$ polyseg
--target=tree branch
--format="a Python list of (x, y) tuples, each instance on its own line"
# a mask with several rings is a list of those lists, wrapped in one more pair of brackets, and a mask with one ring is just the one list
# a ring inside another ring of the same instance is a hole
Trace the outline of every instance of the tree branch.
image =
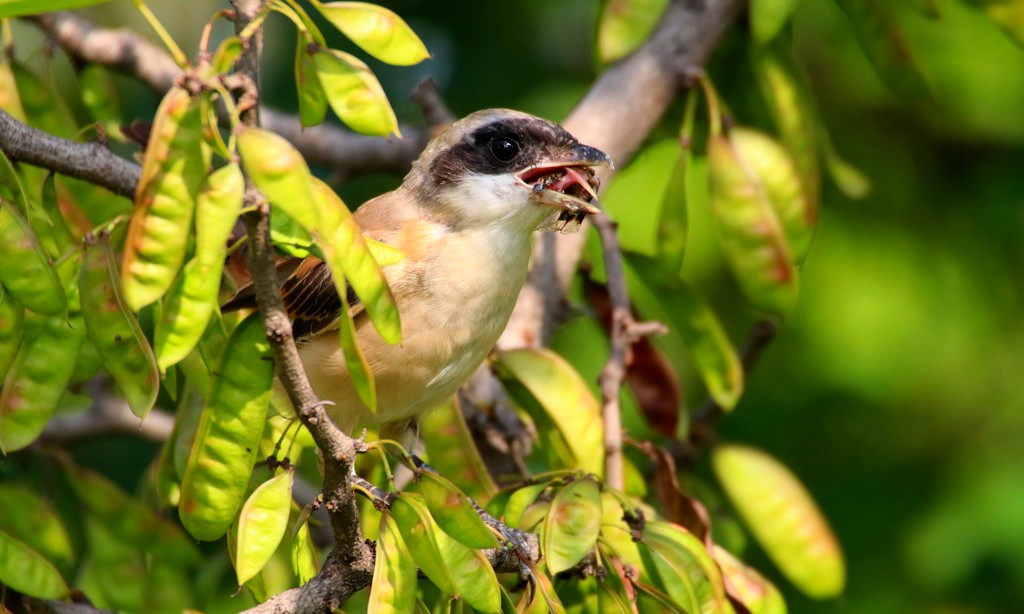
[[(359, 135), (329, 124), (303, 129), (295, 116), (263, 108), (260, 113), (263, 126), (285, 137), (299, 149), (310, 164), (325, 167), (348, 177), (375, 172), (405, 173), (425, 146), (429, 136), (425, 129), (409, 126), (401, 126), (405, 140), (389, 139)], [(138, 77), (160, 96), (169, 89), (181, 75), (181, 71), (165, 51), (137, 33), (128, 30), (101, 28), (71, 12), (53, 12), (29, 18), (71, 56), (81, 62), (95, 63)]]
[(134, 199), (135, 186), (142, 171), (138, 165), (118, 156), (100, 143), (78, 143), (55, 136), (18, 121), (0, 108), (0, 147), (11, 160), (45, 168), (107, 188), (113, 192)]
[(90, 407), (83, 412), (67, 415), (57, 416), (48, 422), (41, 437), (45, 442), (63, 444), (112, 433), (120, 433), (136, 435), (155, 443), (162, 443), (168, 439), (173, 431), (175, 418), (173, 414), (157, 408), (152, 409), (143, 421), (133, 414), (127, 402), (111, 390), (109, 379), (99, 378), (88, 382), (88, 394), (92, 401)]

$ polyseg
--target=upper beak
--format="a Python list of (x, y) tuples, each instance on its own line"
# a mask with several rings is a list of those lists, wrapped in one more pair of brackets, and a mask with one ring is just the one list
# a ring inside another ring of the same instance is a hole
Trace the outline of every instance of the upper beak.
[[(543, 161), (519, 172), (516, 176), (519, 181), (534, 191), (538, 203), (558, 208), (573, 214), (594, 214), (599, 212), (597, 193), (600, 182), (592, 168), (603, 166), (614, 168), (611, 159), (598, 149), (582, 144), (578, 144), (566, 154), (550, 160)], [(579, 195), (566, 192), (575, 185), (582, 189)]]

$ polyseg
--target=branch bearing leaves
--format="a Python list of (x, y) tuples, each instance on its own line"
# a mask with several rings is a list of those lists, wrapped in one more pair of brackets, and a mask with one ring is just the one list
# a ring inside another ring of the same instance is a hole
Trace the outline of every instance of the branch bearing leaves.
[(82, 314), (88, 335), (114, 380), (118, 390), (127, 401), (133, 413), (143, 419), (155, 403), (159, 389), (159, 374), (153, 352), (137, 321), (122, 297), (116, 261), (107, 234), (101, 234), (95, 245), (88, 249), (80, 272), (79, 283)]
[(431, 516), (422, 497), (415, 493), (402, 492), (391, 506), (391, 513), (400, 531), (405, 544), (422, 571), (439, 589), (451, 595), (460, 597), (475, 609), (488, 612), (494, 612), (500, 610), (500, 598), (499, 587), (494, 571), (481, 552), (466, 546), (453, 539), (440, 529)]
[(191, 230), (195, 200), (207, 170), (207, 157), (204, 151), (199, 100), (193, 101), (186, 90), (175, 86), (166, 95), (158, 108), (146, 150), (125, 245), (122, 268), (122, 282), (126, 304), (135, 311), (156, 301), (170, 288), (184, 260)]
[(202, 413), (183, 479), (179, 511), (182, 521), (189, 533), (201, 540), (215, 540), (226, 532), (242, 502), (253, 466), (269, 403), (274, 367), (270, 347), (258, 314), (252, 314), (237, 325), (225, 347)]
[(250, 496), (239, 514), (235, 563), (239, 587), (247, 582), (263, 569), (276, 550), (286, 532), (291, 508), (291, 496), (293, 481), (293, 470), (287, 470), (261, 484)]
[(0, 18), (17, 17), (47, 12), (76, 9), (101, 4), (110, 0), (0, 0)]
[[(561, 459), (566, 467), (575, 468), (599, 476), (603, 475), (604, 457), (603, 426), (600, 406), (596, 398), (579, 374), (568, 362), (552, 351), (542, 348), (516, 350), (500, 353), (497, 371), (505, 382), (518, 385), (506, 386), (517, 402), (534, 420), (553, 424), (556, 428), (550, 434), (559, 440), (545, 439), (545, 447), (565, 449), (555, 451), (564, 456), (566, 452), (569, 457)], [(545, 433), (551, 429), (538, 429)]]
[(0, 246), (0, 283), (24, 306), (34, 312), (45, 315), (63, 315), (67, 305), (64, 289), (50, 260), (28, 222), (10, 201), (0, 198)]
[(414, 610), (417, 592), (416, 585), (416, 563), (406, 547), (395, 521), (388, 512), (383, 512), (381, 517), (376, 549), (376, 558), (367, 611), (382, 614), (403, 614)]
[(716, 476), (749, 528), (781, 571), (803, 592), (814, 598), (827, 598), (841, 594), (845, 581), (845, 565), (837, 542), (825, 519), (809, 494), (795, 476), (780, 462), (761, 451), (745, 446), (727, 445), (716, 448), (712, 455), (712, 463)]
[(41, 316), (30, 313), (25, 316), (23, 327), (23, 339), (16, 355), (6, 374), (0, 399), (0, 452), (7, 454), (29, 445), (39, 436), (54, 413), (75, 369), (77, 355), (85, 339), (84, 326), (79, 318), (73, 318), (70, 324), (61, 316)]
[[(640, 256), (629, 254), (624, 262), (630, 288), (639, 302), (653, 312), (648, 317), (669, 322), (672, 330), (680, 336), (711, 396), (726, 411), (731, 410), (739, 400), (744, 386), (744, 374), (739, 355), (713, 310), (699, 294), (683, 280), (676, 278), (667, 280), (658, 276), (659, 262)], [(641, 301), (641, 297), (651, 297)]]
[(605, 3), (598, 28), (597, 45), (599, 59), (603, 62), (612, 62), (628, 55), (650, 36), (668, 4), (668, 0), (609, 0)]
[(369, 3), (357, 2), (336, 2), (325, 4), (315, 1), (313, 2), (322, 15), (359, 47), (379, 60), (393, 65), (410, 66), (429, 58), (430, 54), (420, 39), (400, 17), (389, 9)]
[(775, 586), (754, 569), (746, 565), (727, 551), (716, 545), (713, 550), (714, 559), (718, 563), (726, 582), (726, 586), (730, 597), (737, 600), (749, 609), (752, 614), (786, 614), (787, 608), (781, 594)]
[(545, 557), (548, 569), (552, 575), (571, 569), (578, 563), (592, 550), (600, 533), (603, 510), (600, 489), (595, 479), (586, 477), (571, 482), (557, 493), (550, 506), (541, 537)]
[(367, 65), (353, 56), (333, 49), (319, 50), (313, 58), (317, 76), (326, 94), (330, 107), (343, 122), (356, 132), (376, 136), (386, 136), (392, 134), (401, 137), (396, 116), (379, 82)]
[(226, 244), (241, 208), (244, 189), (244, 178), (237, 164), (231, 163), (207, 176), (196, 202), (196, 241), (194, 258), (187, 263), (165, 299), (157, 321), (155, 333), (156, 358), (161, 371), (181, 361), (196, 347), (217, 307), (217, 301), (226, 254)]
[(784, 230), (761, 178), (747, 164), (742, 154), (727, 137), (715, 135), (708, 142), (708, 156), (711, 204), (722, 236), (725, 253), (744, 293), (753, 305), (772, 314), (785, 315), (795, 303), (797, 292), (797, 278), (793, 260)]
[(778, 35), (789, 19), (799, 0), (752, 0), (750, 8), (750, 23), (755, 41), (762, 45), (767, 44)]
[(59, 599), (68, 595), (69, 589), (63, 578), (56, 568), (39, 553), (0, 530), (0, 582), (14, 590), (39, 599)]
[(424, 472), (419, 475), (418, 486), (428, 508), (437, 524), (449, 535), (461, 543), (473, 548), (481, 549), (498, 547), (499, 543), (496, 537), (483, 521), (466, 496), (453, 484), (445, 478), (430, 472)]
[(297, 47), (294, 68), (298, 97), (300, 122), (303, 127), (308, 127), (320, 124), (325, 119), (328, 106), (327, 96), (317, 76), (314, 55), (310, 50), (313, 40), (307, 33), (300, 33), (297, 37)]

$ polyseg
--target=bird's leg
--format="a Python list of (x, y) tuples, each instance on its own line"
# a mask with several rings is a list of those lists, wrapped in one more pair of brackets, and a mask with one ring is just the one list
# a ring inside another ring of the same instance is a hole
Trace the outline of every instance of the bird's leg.
[(367, 497), (378, 511), (382, 511), (389, 508), (395, 497), (395, 493), (386, 492), (353, 472), (350, 477), (351, 484), (354, 490)]
[[(511, 547), (515, 552), (519, 560), (520, 573), (521, 579), (532, 581), (532, 574), (528, 565), (530, 549), (525, 533), (500, 521), (485, 510), (471, 497), (467, 496), (468, 501), (486, 525), (503, 538), (506, 547)], [(411, 453), (409, 455), (413, 463), (418, 470), (431, 473), (443, 477), (440, 473), (416, 455)]]

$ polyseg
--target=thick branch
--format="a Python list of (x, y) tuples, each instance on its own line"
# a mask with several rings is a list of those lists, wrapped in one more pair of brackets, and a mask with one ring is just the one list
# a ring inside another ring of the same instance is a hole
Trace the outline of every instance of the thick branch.
[(10, 159), (45, 168), (101, 186), (132, 199), (140, 173), (140, 166), (118, 156), (100, 143), (79, 143), (60, 138), (22, 123), (0, 109), (0, 147)]
[[(595, 83), (563, 124), (580, 141), (605, 151), (621, 169), (629, 162), (668, 108), (687, 84), (687, 70), (705, 62), (746, 0), (672, 0), (650, 39), (632, 55), (609, 68)], [(564, 294), (575, 272), (587, 233), (582, 230), (574, 234), (543, 236), (534, 249), (534, 267), (520, 296), (511, 320), (499, 343), (502, 348), (545, 345), (564, 314)], [(602, 169), (602, 181), (606, 184), (613, 171)]]

